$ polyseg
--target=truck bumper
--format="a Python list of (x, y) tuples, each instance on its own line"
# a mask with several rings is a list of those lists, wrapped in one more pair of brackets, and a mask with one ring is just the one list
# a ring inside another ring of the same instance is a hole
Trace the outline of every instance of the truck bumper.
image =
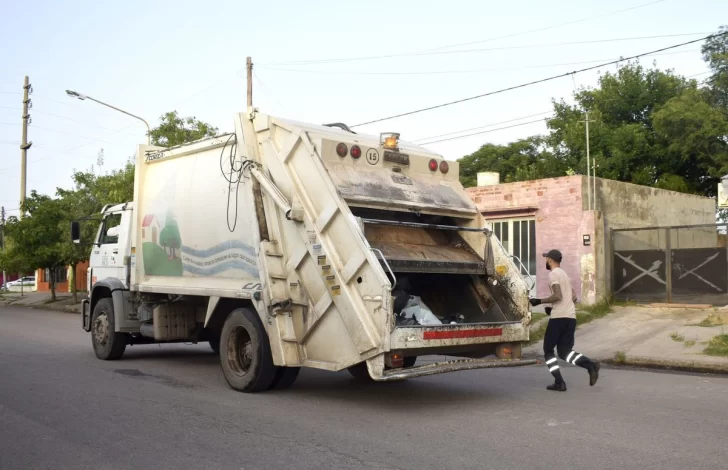
[(515, 367), (533, 365), (539, 363), (537, 359), (499, 360), (490, 360), (478, 359), (476, 360), (460, 360), (441, 362), (401, 369), (393, 369), (385, 370), (380, 377), (372, 377), (377, 381), (383, 381), (381, 382), (404, 380), (409, 378), (420, 377), (444, 373), (468, 370), (492, 368)]
[(390, 350), (403, 350), (423, 348), (437, 349), (458, 346), (471, 346), (498, 343), (511, 343), (527, 341), (529, 337), (529, 330), (520, 322), (501, 322), (497, 323), (465, 324), (452, 325), (396, 327), (390, 336)]
[(83, 299), (81, 303), (81, 307), (82, 327), (85, 331), (89, 332), (91, 328), (91, 314), (89, 310), (89, 299)]

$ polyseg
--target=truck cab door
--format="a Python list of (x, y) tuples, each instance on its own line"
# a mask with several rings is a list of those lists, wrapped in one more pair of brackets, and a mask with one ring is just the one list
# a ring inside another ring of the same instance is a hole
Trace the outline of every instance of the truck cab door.
[(116, 278), (126, 285), (126, 277), (124, 261), (125, 253), (125, 247), (128, 243), (128, 222), (130, 218), (125, 212), (116, 212), (105, 215), (92, 253), (90, 262), (92, 285), (101, 280), (109, 278)]

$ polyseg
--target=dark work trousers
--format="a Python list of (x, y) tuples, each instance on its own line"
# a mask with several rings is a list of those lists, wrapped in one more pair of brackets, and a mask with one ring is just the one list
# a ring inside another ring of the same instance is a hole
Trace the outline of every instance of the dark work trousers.
[(573, 350), (575, 339), (576, 320), (571, 318), (555, 318), (549, 320), (545, 334), (543, 348), (547, 367), (556, 380), (556, 383), (564, 383), (554, 350), (556, 348), (558, 356), (563, 360), (574, 365), (587, 369), (591, 368), (592, 361), (585, 356)]

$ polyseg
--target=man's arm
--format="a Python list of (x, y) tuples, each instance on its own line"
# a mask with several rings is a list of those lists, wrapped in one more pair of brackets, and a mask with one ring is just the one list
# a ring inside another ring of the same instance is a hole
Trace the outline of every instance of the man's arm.
[(553, 303), (562, 300), (562, 295), (561, 288), (559, 284), (552, 284), (551, 287), (552, 293), (549, 297), (541, 299), (541, 303)]

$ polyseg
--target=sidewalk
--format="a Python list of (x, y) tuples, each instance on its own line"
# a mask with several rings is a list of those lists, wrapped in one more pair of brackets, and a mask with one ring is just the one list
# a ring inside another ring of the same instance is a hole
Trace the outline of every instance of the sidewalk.
[[(716, 336), (728, 333), (728, 310), (711, 308), (701, 309), (667, 308), (644, 306), (631, 306), (629, 307), (613, 307), (613, 313), (585, 325), (577, 329), (575, 349), (591, 358), (610, 363), (639, 366), (685, 370), (720, 372), (728, 373), (728, 357), (706, 355), (704, 351), (709, 341)], [(543, 355), (542, 349), (543, 343), (539, 342), (524, 349), (523, 356), (538, 357)]]
[(81, 305), (80, 301), (85, 297), (85, 293), (78, 293), (79, 302), (74, 304), (72, 295), (67, 293), (56, 293), (56, 302), (51, 302), (51, 294), (47, 292), (30, 292), (21, 296), (19, 292), (0, 292), (0, 305), (8, 305), (59, 311), (70, 313), (81, 313)]

